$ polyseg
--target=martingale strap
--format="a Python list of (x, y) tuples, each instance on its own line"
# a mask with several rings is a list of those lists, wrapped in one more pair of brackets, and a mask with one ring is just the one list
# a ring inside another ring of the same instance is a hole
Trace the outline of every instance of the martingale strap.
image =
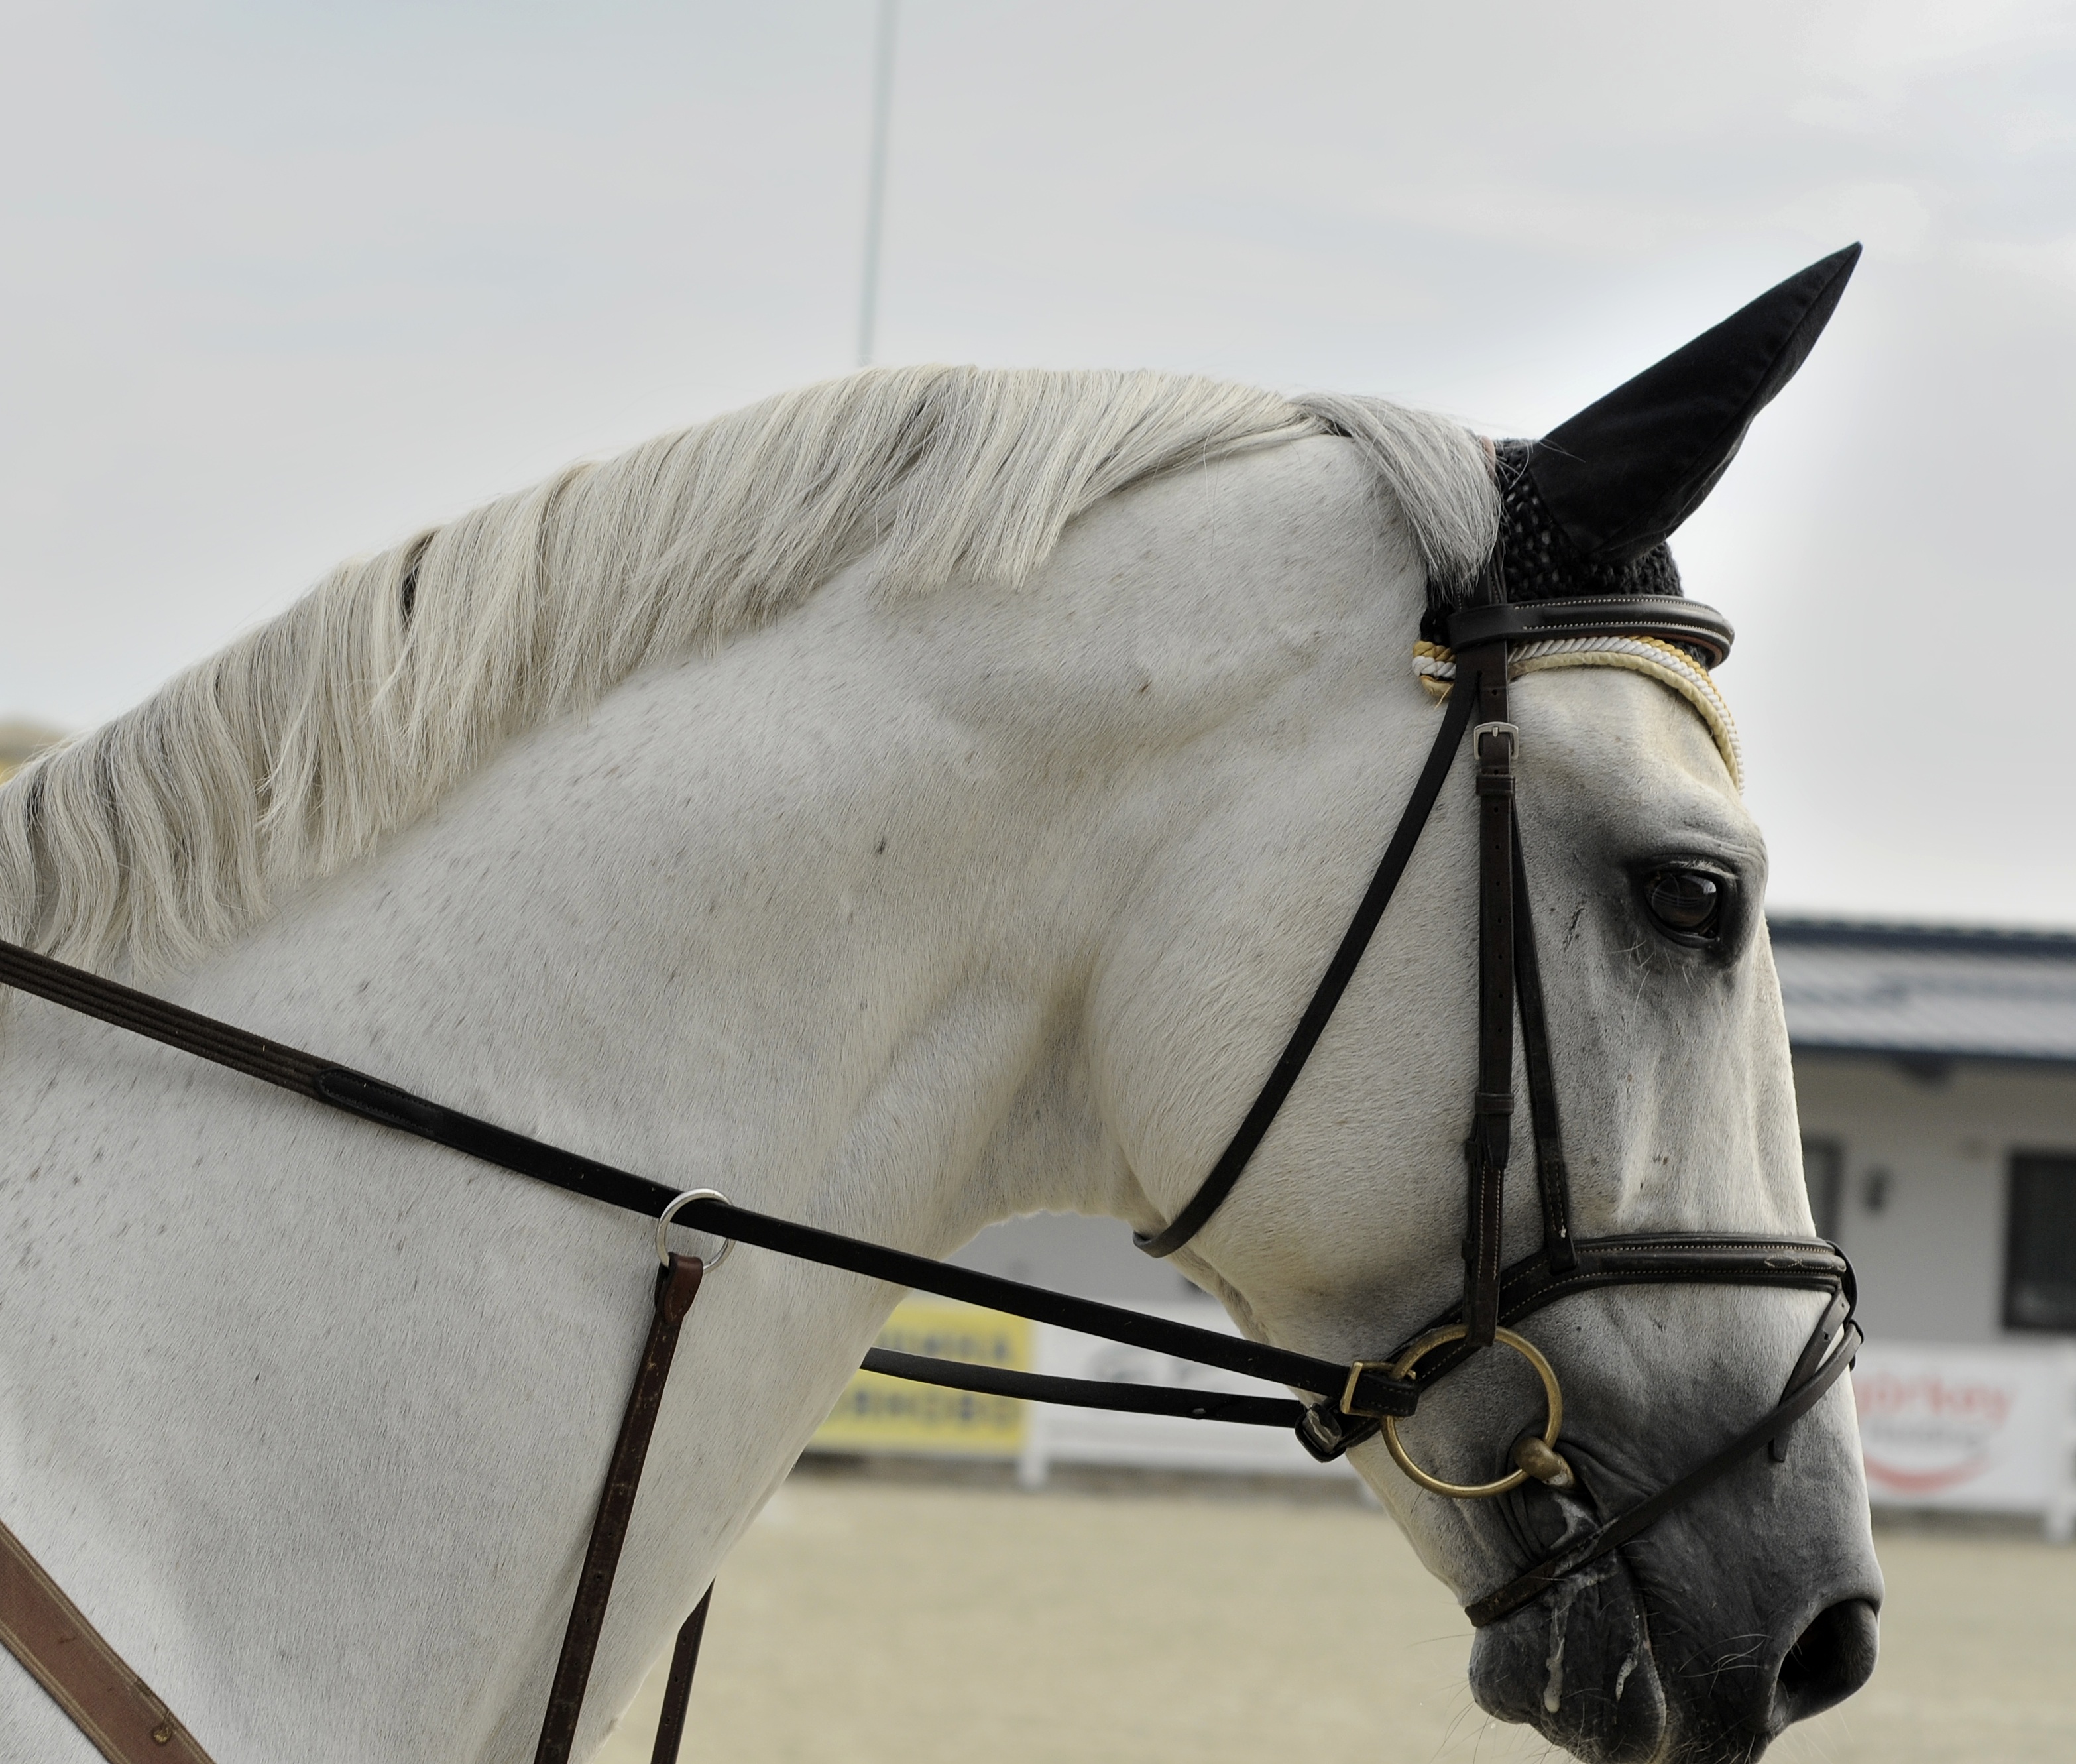
[[(683, 1323), (698, 1293), (704, 1269), (700, 1258), (673, 1255), (658, 1273), (651, 1322), (628, 1400), (584, 1557), (537, 1746), (534, 1764), (567, 1764), (648, 1451)], [(688, 1697), (691, 1675), (688, 1669), (675, 1710), (667, 1691), (662, 1721), (682, 1732), (684, 1697)], [(704, 1600), (696, 1616), (703, 1626)]]
[(111, 1764), (212, 1764), (209, 1754), (78, 1609), (13, 1532), (0, 1524), (0, 1641)]

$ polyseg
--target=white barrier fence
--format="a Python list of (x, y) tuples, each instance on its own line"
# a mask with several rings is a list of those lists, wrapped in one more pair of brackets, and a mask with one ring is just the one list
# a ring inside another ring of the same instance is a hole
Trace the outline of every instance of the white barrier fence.
[[(2076, 1529), (2076, 1343), (1966, 1347), (1877, 1342), (1863, 1347), (1852, 1380), (1859, 1411), (1869, 1495), (1876, 1505), (2038, 1515), (2049, 1537), (2067, 1542)], [(1346, 1461), (1318, 1464), (1286, 1430), (974, 1398), (862, 1373), (816, 1442), (814, 1449), (1015, 1458), (1023, 1484), (1041, 1487), (1055, 1463), (1353, 1479)], [(898, 1309), (882, 1344), (1026, 1368), (1065, 1377), (1263, 1394), (1259, 1383), (1157, 1354), (941, 1302), (913, 1301)], [(1189, 1303), (1144, 1309), (1198, 1326), (1237, 1334), (1215, 1306)]]

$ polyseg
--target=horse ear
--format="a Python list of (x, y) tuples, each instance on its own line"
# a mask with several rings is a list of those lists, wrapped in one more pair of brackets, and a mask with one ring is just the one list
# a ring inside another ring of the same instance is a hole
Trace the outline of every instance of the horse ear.
[(1795, 373), (1829, 321), (1861, 253), (1857, 243), (1809, 266), (1551, 431), (1528, 450), (1528, 471), (1551, 514), (1586, 560), (1612, 565), (1626, 565), (1664, 539), (1699, 505), (1733, 457), (1751, 421)]

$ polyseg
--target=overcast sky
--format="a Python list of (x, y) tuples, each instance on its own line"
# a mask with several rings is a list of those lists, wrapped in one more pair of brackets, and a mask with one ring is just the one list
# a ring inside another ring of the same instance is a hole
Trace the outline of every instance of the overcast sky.
[[(1721, 679), (1746, 735), (1754, 803), (1773, 843), (1775, 907), (1857, 915), (2076, 926), (2068, 469), (2076, 415), (2076, 7), (1972, 0), (1724, 4), (906, 0), (901, 15), (879, 358), (1156, 366), (1384, 394), (1453, 412), (1493, 434), (1536, 434), (1807, 261), (1857, 237), (1868, 255), (1825, 340), (1675, 546), (1692, 593), (1725, 609), (1742, 635)], [(332, 563), (587, 456), (854, 365), (873, 0), (737, 4), (6, 3), (0, 74), (0, 710), (77, 728), (106, 717), (306, 588)]]

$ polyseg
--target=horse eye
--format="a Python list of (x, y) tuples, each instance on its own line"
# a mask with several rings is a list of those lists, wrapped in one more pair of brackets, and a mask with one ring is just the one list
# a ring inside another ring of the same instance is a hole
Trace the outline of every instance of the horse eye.
[(1684, 941), (1713, 938), (1720, 928), (1725, 890), (1718, 878), (1704, 872), (1684, 869), (1664, 869), (1648, 876), (1644, 886), (1646, 903), (1661, 928)]

